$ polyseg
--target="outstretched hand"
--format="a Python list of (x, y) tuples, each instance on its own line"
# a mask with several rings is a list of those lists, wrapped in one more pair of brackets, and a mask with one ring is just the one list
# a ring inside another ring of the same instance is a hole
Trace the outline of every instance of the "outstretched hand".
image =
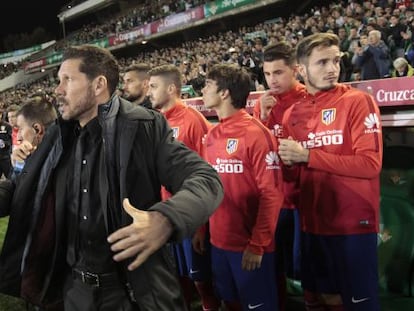
[(136, 256), (135, 260), (128, 266), (128, 270), (133, 270), (139, 267), (151, 255), (165, 244), (171, 235), (173, 230), (172, 224), (170, 222), (164, 215), (156, 211), (144, 211), (137, 209), (129, 203), (129, 199), (124, 199), (123, 204), (124, 210), (133, 218), (133, 223), (116, 231), (109, 236), (107, 240), (111, 244), (111, 250), (116, 253), (113, 258), (116, 261), (121, 261)]

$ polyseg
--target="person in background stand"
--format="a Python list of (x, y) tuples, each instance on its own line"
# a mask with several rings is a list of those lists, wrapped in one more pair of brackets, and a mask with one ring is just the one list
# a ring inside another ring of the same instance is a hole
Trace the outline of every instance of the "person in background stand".
[[(293, 48), (287, 42), (280, 42), (266, 47), (264, 51), (264, 56), (263, 71), (266, 82), (269, 88), (259, 100), (260, 104), (254, 107), (254, 116), (260, 119), (273, 133), (276, 138), (285, 138), (283, 128), (282, 122), (285, 111), (291, 106), (302, 99), (306, 93), (306, 87), (296, 79), (297, 73), (297, 65)], [(296, 208), (298, 188), (295, 182), (284, 182), (283, 189), (285, 200), (279, 216), (278, 223), (276, 228), (277, 262), (277, 269), (280, 305), (282, 311), (285, 309), (287, 291), (286, 286), (286, 276), (296, 279), (300, 279), (300, 233), (299, 216)]]
[[(211, 125), (201, 113), (191, 107), (185, 105), (180, 99), (181, 89), (181, 74), (178, 68), (172, 65), (163, 65), (154, 68), (149, 71), (149, 86), (148, 95), (154, 109), (158, 109), (166, 118), (173, 131), (174, 138), (183, 143), (188, 147), (201, 155), (203, 139)], [(187, 238), (181, 243), (173, 244), (173, 250), (177, 263), (180, 280), (189, 309), (190, 307), (193, 290), (193, 281), (202, 301), (202, 306), (204, 310), (218, 310), (220, 302), (215, 296), (212, 284), (211, 265), (209, 248), (202, 254), (195, 253), (191, 243), (191, 238)], [(163, 199), (168, 199), (171, 195), (163, 189)]]
[[(11, 160), (13, 171), (11, 179), (15, 181), (23, 170), (26, 159), (33, 153), (42, 140), (48, 127), (57, 119), (57, 113), (55, 108), (52, 103), (41, 97), (31, 99), (21, 106), (17, 112), (16, 123), (18, 130), (17, 138), (18, 143), (12, 151)], [(0, 217), (10, 215), (9, 204), (1, 204), (3, 205), (0, 211)], [(7, 185), (1, 184), (0, 187), (2, 190), (6, 189)], [(40, 311), (43, 309), (33, 306), (33, 310)]]
[[(219, 173), (224, 186), (224, 199), (209, 221), (212, 249), (212, 264), (215, 284), (219, 295), (229, 311), (244, 310), (258, 310), (275, 311), (279, 310), (278, 305), (275, 266), (275, 246), (274, 237), (277, 220), (283, 201), (283, 194), (279, 188), (281, 179), (276, 139), (269, 130), (258, 120), (247, 113), (245, 109), (247, 98), (249, 94), (250, 77), (244, 68), (231, 64), (214, 65), (208, 72), (205, 86), (202, 90), (204, 104), (207, 108), (215, 110), (220, 122), (209, 131), (205, 140), (205, 158)], [(193, 239), (194, 248), (201, 253), (203, 249), (203, 231), (199, 230)]]
[(355, 53), (352, 61), (355, 65), (355, 66), (361, 70), (361, 74), (362, 80), (381, 79), (390, 77), (391, 65), (391, 58), (388, 46), (381, 39), (381, 32), (377, 30), (371, 30), (368, 35), (368, 44), (363, 47), (357, 46), (355, 49)]
[(144, 63), (140, 63), (129, 66), (125, 71), (122, 79), (123, 79), (122, 97), (132, 102), (137, 105), (141, 105), (146, 108), (151, 108), (151, 103), (147, 96), (148, 88), (149, 77), (148, 72), (151, 69), (150, 66)]
[(12, 126), (8, 123), (6, 121), (0, 120), (0, 177), (9, 178), (12, 169), (11, 164), (12, 139)]
[(414, 76), (414, 69), (408, 62), (405, 58), (401, 57), (399, 57), (393, 61), (393, 66), (392, 77), (407, 77)]
[[(205, 223), (221, 201), (223, 194), (222, 185), (216, 171), (197, 154), (173, 139), (172, 131), (161, 113), (135, 105), (113, 94), (119, 82), (119, 68), (115, 57), (107, 50), (94, 45), (69, 46), (65, 51), (58, 73), (59, 83), (55, 91), (61, 117), (48, 130), (41, 143), (25, 162), (25, 174), (20, 175), (13, 194), (9, 223), (0, 258), (0, 292), (21, 297), (33, 304), (49, 310), (84, 311), (96, 310), (105, 311), (155, 311), (186, 310), (174, 268), (174, 262), (166, 243), (180, 241)], [(161, 184), (173, 194), (169, 200), (161, 201)]]
[(11, 125), (12, 129), (12, 150), (18, 143), (17, 136), (18, 130), (16, 122), (16, 118), (17, 112), (18, 111), (20, 107), (18, 105), (14, 104), (12, 105), (10, 105), (7, 110), (7, 120), (10, 125)]
[(301, 274), (307, 310), (356, 311), (380, 311), (378, 294), (377, 239), (379, 227), (379, 176), (382, 164), (382, 134), (379, 108), (370, 94), (343, 84), (337, 83), (340, 70), (340, 60), (339, 39), (335, 34), (319, 33), (304, 38), (297, 46), (298, 71), (304, 80), (308, 94), (301, 102), (292, 106), (285, 112), (283, 126), (287, 139), (279, 139), (279, 154), (284, 164), (284, 178), (298, 181), (300, 190), (298, 204), (301, 218), (302, 240), (302, 261)]
[(43, 98), (28, 100), (17, 112), (16, 123), (18, 130), (17, 140), (19, 144), (13, 149), (11, 160), (14, 172), (18, 174), (23, 169), (26, 159), (36, 148), (42, 140), (48, 127), (53, 124), (57, 117), (57, 112), (53, 104)]

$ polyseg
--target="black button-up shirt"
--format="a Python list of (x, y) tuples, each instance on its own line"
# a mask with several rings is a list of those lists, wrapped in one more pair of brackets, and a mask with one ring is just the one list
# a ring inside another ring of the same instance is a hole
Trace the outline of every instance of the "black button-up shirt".
[(82, 128), (79, 127), (76, 131), (78, 136), (73, 145), (72, 154), (69, 160), (68, 167), (73, 169), (70, 170), (72, 175), (71, 182), (69, 186), (67, 227), (68, 229), (68, 253), (67, 258), (69, 265), (78, 269), (98, 273), (105, 273), (114, 271), (114, 263), (112, 259), (112, 253), (107, 239), (108, 233), (105, 222), (104, 213), (106, 209), (108, 201), (108, 197), (101, 194), (108, 194), (108, 189), (102, 189), (103, 185), (107, 184), (100, 181), (107, 178), (106, 169), (104, 159), (104, 147), (102, 133), (102, 129), (97, 118), (95, 118)]

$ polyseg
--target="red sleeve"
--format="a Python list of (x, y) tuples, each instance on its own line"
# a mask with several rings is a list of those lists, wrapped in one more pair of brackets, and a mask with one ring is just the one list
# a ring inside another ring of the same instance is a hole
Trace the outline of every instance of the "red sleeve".
[(279, 213), (283, 202), (283, 196), (282, 191), (278, 182), (280, 175), (280, 169), (276, 160), (277, 146), (276, 140), (269, 130), (261, 126), (263, 133), (263, 139), (256, 139), (252, 141), (252, 145), (248, 154), (249, 159), (252, 166), (253, 173), (259, 194), (259, 205), (256, 219), (248, 245), (248, 249), (252, 252), (258, 254), (263, 254), (264, 248), (272, 243)]
[(310, 150), (308, 167), (344, 176), (360, 178), (372, 178), (378, 176), (381, 169), (382, 157), (382, 139), (379, 108), (370, 95), (361, 92), (358, 97), (354, 96), (348, 99), (356, 101), (350, 110), (347, 116), (350, 128), (353, 154), (349, 155), (341, 155), (328, 153), (316, 148)]
[(253, 112), (253, 116), (258, 119), (261, 120), (260, 117), (260, 111), (261, 113), (260, 104), (260, 97), (256, 105), (254, 105)]
[[(281, 160), (281, 164), (283, 180), (286, 182), (289, 182), (296, 183), (299, 177), (300, 166), (299, 165), (301, 164), (296, 164), (292, 166), (285, 166)], [(290, 133), (289, 123), (288, 121), (290, 117), (290, 115), (293, 109), (294, 105), (291, 106), (291, 107), (286, 110), (283, 116), (283, 120), (282, 122), (283, 128), (284, 138), (287, 138), (292, 135)]]

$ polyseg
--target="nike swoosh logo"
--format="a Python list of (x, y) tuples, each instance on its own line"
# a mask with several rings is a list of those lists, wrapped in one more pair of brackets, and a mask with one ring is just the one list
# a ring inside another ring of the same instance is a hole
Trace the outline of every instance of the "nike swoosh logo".
[(264, 303), (260, 303), (262, 304), (258, 304), (254, 305), (248, 304), (248, 308), (249, 310), (253, 310), (264, 305)]
[(371, 299), (368, 297), (363, 298), (359, 299), (355, 299), (353, 296), (351, 300), (354, 304), (360, 303), (362, 302)]
[(190, 269), (190, 274), (194, 274), (200, 272), (200, 270), (194, 270)]

